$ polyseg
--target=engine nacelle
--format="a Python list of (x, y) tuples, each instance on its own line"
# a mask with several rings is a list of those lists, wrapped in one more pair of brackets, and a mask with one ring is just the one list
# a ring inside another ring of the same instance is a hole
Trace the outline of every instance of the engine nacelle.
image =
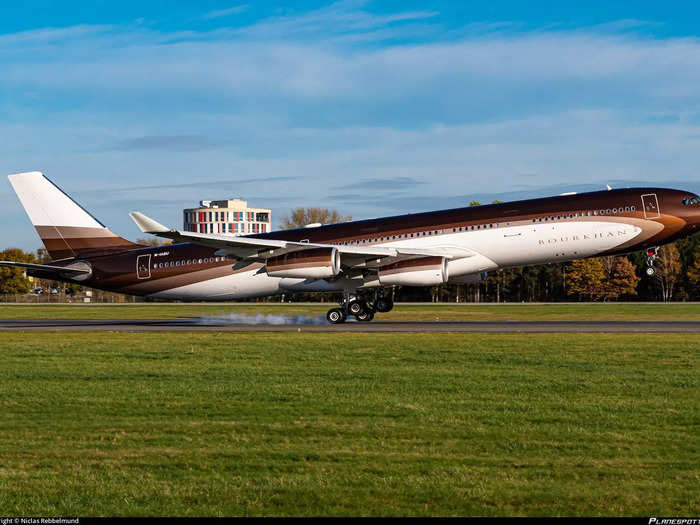
[(475, 284), (486, 281), (487, 277), (486, 271), (481, 273), (471, 274), (454, 277), (450, 277), (449, 282), (451, 284)]
[(447, 264), (451, 283), (457, 276), (468, 276), (494, 270), (498, 268), (498, 266), (494, 261), (476, 253), (470, 256), (449, 260)]
[(288, 253), (283, 255), (268, 259), (266, 263), (266, 270), (268, 275), (272, 277), (314, 279), (323, 279), (336, 276), (340, 271), (340, 255), (337, 248), (317, 248)]
[(423, 257), (416, 259), (402, 261), (380, 268), (378, 272), (379, 281), (381, 285), (428, 286), (432, 286), (442, 284), (448, 281), (448, 273), (446, 260), (442, 257)]

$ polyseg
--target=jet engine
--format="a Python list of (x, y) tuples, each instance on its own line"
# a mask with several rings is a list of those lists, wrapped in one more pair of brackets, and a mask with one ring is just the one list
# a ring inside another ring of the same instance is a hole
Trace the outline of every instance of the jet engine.
[(314, 279), (324, 279), (336, 276), (340, 271), (340, 255), (337, 248), (317, 248), (293, 252), (267, 259), (266, 266), (267, 274), (272, 277)]
[(425, 257), (397, 262), (379, 269), (378, 274), (380, 285), (430, 286), (446, 283), (448, 279), (447, 263), (444, 257)]

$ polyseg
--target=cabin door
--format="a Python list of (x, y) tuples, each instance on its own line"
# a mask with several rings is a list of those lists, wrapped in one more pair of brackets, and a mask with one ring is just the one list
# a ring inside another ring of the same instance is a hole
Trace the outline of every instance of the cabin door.
[(150, 270), (151, 253), (146, 255), (139, 255), (137, 258), (137, 279), (147, 279), (151, 277)]
[(645, 194), (641, 196), (643, 205), (644, 215), (645, 219), (653, 219), (660, 218), (660, 212), (657, 198), (657, 194)]

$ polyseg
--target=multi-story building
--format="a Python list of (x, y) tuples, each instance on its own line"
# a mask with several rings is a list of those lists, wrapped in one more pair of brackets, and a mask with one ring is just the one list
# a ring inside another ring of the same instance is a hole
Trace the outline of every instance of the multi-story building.
[(249, 208), (246, 201), (238, 199), (214, 201), (205, 200), (200, 201), (200, 208), (184, 209), (184, 230), (194, 232), (242, 235), (267, 232), (271, 231), (271, 209)]

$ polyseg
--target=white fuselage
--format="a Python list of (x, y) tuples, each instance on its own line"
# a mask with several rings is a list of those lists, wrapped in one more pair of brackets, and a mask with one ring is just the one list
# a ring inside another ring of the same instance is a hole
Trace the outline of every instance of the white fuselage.
[[(642, 228), (630, 219), (620, 220), (610, 217), (600, 220), (595, 217), (581, 217), (574, 219), (546, 222), (517, 221), (477, 230), (457, 231), (447, 230), (435, 235), (420, 235), (410, 238), (371, 243), (378, 246), (422, 248), (444, 250), (446, 254), (453, 254), (448, 263), (450, 279), (508, 267), (568, 261), (592, 256), (609, 251), (630, 243), (642, 232)], [(164, 299), (221, 301), (280, 294), (287, 292), (325, 292), (349, 290), (377, 285), (376, 280), (368, 281), (364, 278), (328, 280), (310, 280), (268, 276), (260, 264), (253, 264), (249, 270), (153, 293), (151, 297)]]

